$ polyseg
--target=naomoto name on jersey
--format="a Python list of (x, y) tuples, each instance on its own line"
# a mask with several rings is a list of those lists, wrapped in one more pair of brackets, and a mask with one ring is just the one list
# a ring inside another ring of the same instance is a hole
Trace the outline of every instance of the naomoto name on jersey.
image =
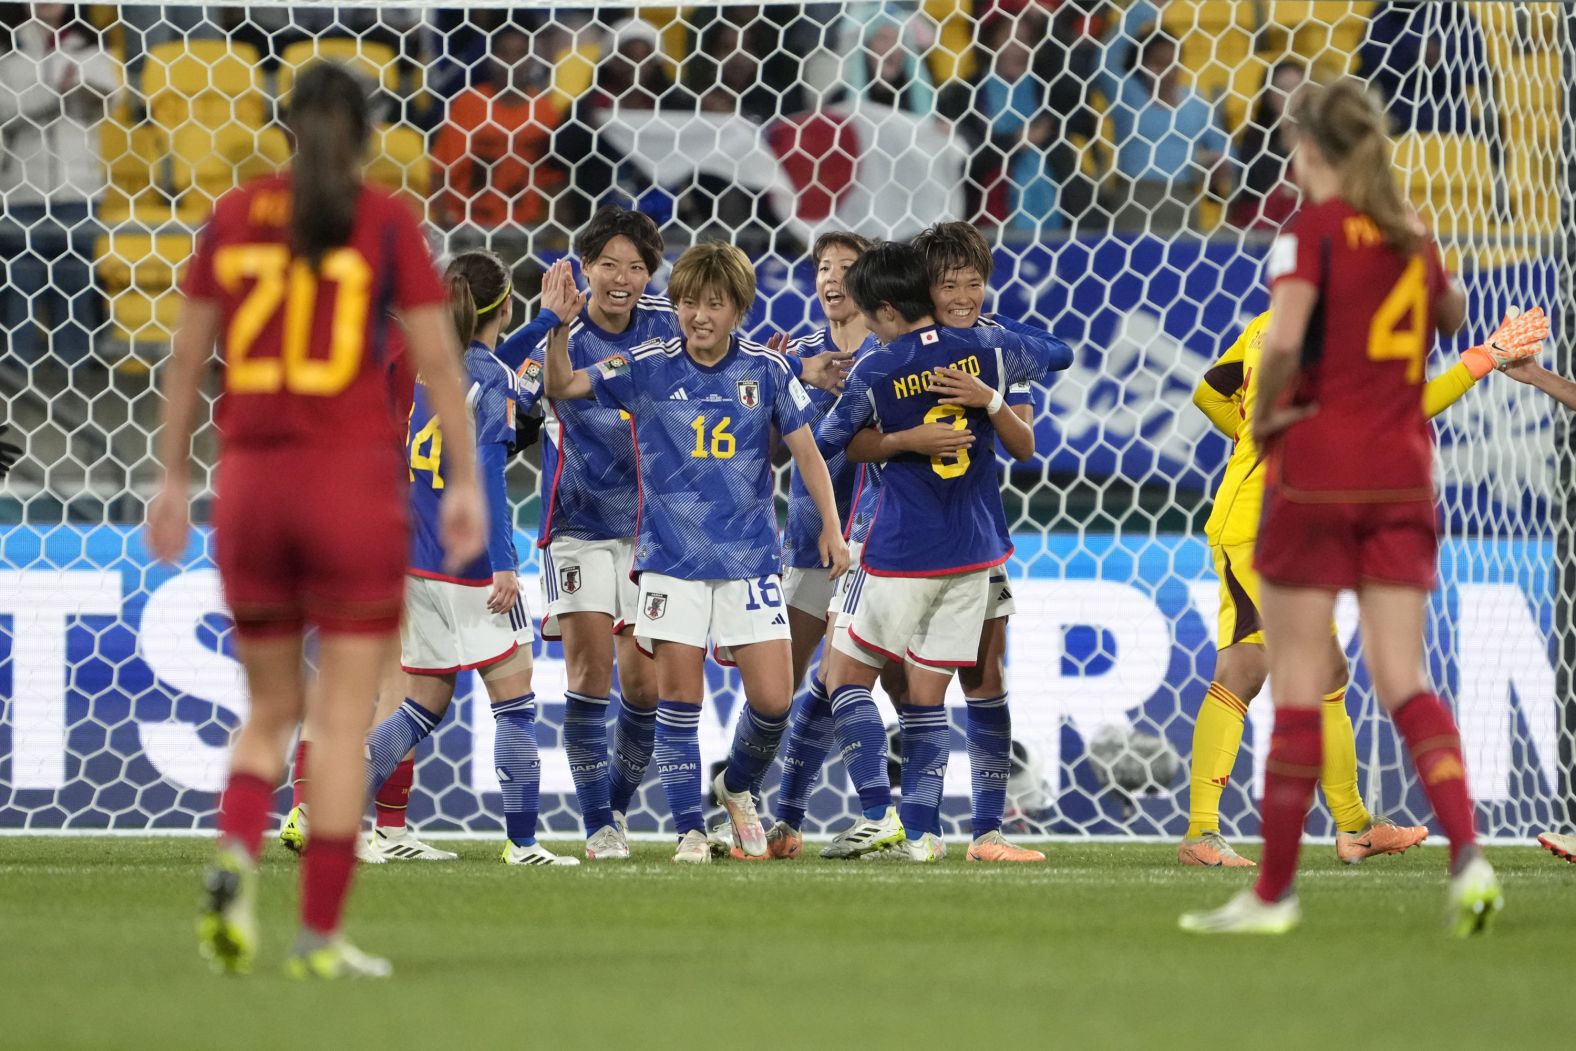
[[(909, 397), (929, 392), (932, 370), (928, 369), (896, 377), (892, 380), (896, 397), (900, 398)], [(966, 358), (944, 367), (960, 370), (976, 376), (981, 375), (981, 366), (977, 355), (971, 355)]]

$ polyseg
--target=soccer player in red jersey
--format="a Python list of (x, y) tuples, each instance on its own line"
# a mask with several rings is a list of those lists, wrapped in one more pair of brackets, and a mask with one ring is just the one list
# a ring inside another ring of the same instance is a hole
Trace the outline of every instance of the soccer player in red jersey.
[(1465, 320), (1465, 294), (1445, 271), (1436, 246), (1402, 195), (1391, 166), (1384, 111), (1359, 82), (1343, 80), (1304, 88), (1292, 106), (1294, 168), (1305, 206), (1271, 248), (1267, 265), (1273, 315), (1264, 338), (1254, 438), (1267, 453), (1266, 498), (1253, 564), (1263, 577), (1262, 613), (1278, 707), (1262, 805), (1263, 854), (1256, 885), (1215, 911), (1182, 916), (1181, 927), (1198, 932), (1285, 933), (1301, 916), (1292, 890), (1302, 830), (1322, 761), (1321, 699), (1328, 676), (1328, 635), (1338, 592), (1355, 588), (1360, 604), (1363, 647), (1379, 701), (1391, 712), (1450, 845), (1449, 923), (1458, 936), (1483, 930), (1504, 901), (1496, 876), (1476, 845), (1473, 812), (1456, 724), (1449, 710), (1426, 683), (1423, 660), (1428, 596), (1435, 582), (1438, 536), (1433, 500), (1431, 438), (1421, 405), (1426, 359), (1437, 332), (1453, 334)]
[[(223, 387), (216, 413), (222, 439), (214, 517), (215, 558), (236, 626), (236, 652), (247, 676), (251, 707), (233, 746), (230, 778), (219, 803), (219, 848), (206, 876), (199, 947), (220, 971), (246, 972), (254, 961), (256, 860), (290, 737), (304, 716), (313, 746), (309, 793), (315, 824), (303, 865), (302, 929), (286, 968), (295, 977), (387, 976), (391, 966), (354, 948), (338, 932), (364, 801), (363, 745), (380, 676), (387, 665), (400, 618), (407, 551), (406, 472), (388, 377), (388, 307), (402, 318), (414, 363), (448, 433), (470, 434), (458, 369), (459, 353), (434, 265), (410, 208), (380, 190), (361, 185), (360, 169), (370, 129), (364, 93), (357, 79), (337, 64), (317, 63), (300, 77), (293, 90), (288, 121), (296, 149), (291, 169), (226, 194), (202, 232), (184, 284), (185, 299), (165, 382), (166, 411), (157, 446), (165, 480), (149, 511), (148, 543), (153, 555), (171, 562), (187, 548), (189, 452), (200, 381), (216, 341), (222, 347)], [(450, 557), (467, 561), (482, 549), (483, 500), (478, 489), (474, 441), (455, 441), (441, 526)], [(319, 675), (308, 702), (303, 646), (306, 626), (317, 627)]]

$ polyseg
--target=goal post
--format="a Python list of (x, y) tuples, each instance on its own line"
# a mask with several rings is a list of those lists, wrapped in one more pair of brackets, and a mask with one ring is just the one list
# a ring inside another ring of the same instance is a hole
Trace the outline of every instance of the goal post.
[[(197, 539), (179, 567), (151, 563), (137, 530), (156, 479), (152, 442), (180, 275), (215, 197), (289, 158), (282, 116), (297, 71), (321, 56), (345, 62), (363, 77), (377, 120), (365, 176), (418, 208), (438, 255), (489, 245), (513, 267), (530, 313), (540, 275), (597, 206), (614, 201), (654, 216), (673, 255), (698, 239), (730, 239), (755, 259), (760, 293), (747, 333), (800, 335), (821, 321), (807, 247), (827, 229), (901, 239), (940, 219), (975, 222), (994, 252), (987, 308), (1050, 329), (1074, 347), (1075, 364), (1036, 392), (1036, 458), (1001, 470), (1014, 539), (1008, 667), (1015, 740), (1009, 827), (1034, 835), (1179, 837), (1185, 826), (1192, 723), (1214, 668), (1218, 584), (1201, 528), (1230, 445), (1190, 403), (1194, 385), (1247, 320), (1266, 307), (1262, 257), (1297, 198), (1284, 173), (1277, 105), (1303, 76), (1362, 75), (1387, 97), (1404, 187), (1470, 292), (1466, 334), (1432, 353), (1435, 374), (1512, 306), (1545, 305), (1557, 319), (1548, 366), (1576, 377), (1576, 49), (1576, 15), (1559, 3), (1451, 3), (1404, 7), (1340, 0), (1079, 0), (993, 4), (978, 0), (827, 4), (534, 7), (473, 1), (457, 4), (84, 5), (80, 24), (1, 26), (0, 256), (4, 256), (0, 416), (27, 449), (0, 493), (0, 830), (190, 830), (211, 827), (229, 739), (247, 707), (205, 529), (216, 445), (210, 385), (195, 450)], [(1576, 436), (1571, 416), (1540, 392), (1495, 373), (1436, 421), (1443, 555), (1428, 634), (1428, 672), (1457, 710), (1483, 832), (1509, 842), (1576, 818)], [(421, 752), (410, 814), (433, 831), (493, 833), (501, 823), (488, 717), (477, 685), (463, 682), (454, 713)], [(1369, 807), (1398, 820), (1425, 820), (1428, 806), (1357, 657), (1355, 609), (1343, 602), (1338, 626), (1355, 666), (1350, 706)], [(534, 684), (542, 709), (544, 829), (569, 836), (578, 818), (560, 736), (565, 671), (558, 646), (538, 643)], [(1221, 821), (1227, 835), (1254, 836), (1273, 699), (1255, 700)], [(508, 468), (526, 593), (538, 606), (539, 453)], [(742, 698), (735, 674), (710, 666), (701, 747), (708, 763), (722, 759)], [(847, 779), (834, 759), (811, 802), (806, 831), (824, 834), (856, 810)], [(967, 830), (969, 777), (958, 694), (944, 813), (948, 833)], [(667, 827), (654, 773), (630, 818), (639, 832)], [(1309, 831), (1334, 831), (1321, 802)]]

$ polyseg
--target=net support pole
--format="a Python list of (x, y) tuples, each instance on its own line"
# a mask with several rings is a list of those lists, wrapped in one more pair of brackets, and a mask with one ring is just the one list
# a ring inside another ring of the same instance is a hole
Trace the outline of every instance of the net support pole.
[[(1555, 808), (1556, 820), (1562, 816), (1568, 828), (1576, 828), (1576, 416), (1554, 407), (1555, 490), (1552, 496), (1555, 589), (1553, 626), (1557, 702), (1560, 710), (1558, 799)], [(1560, 137), (1560, 234), (1555, 247), (1557, 273), (1555, 286), (1558, 296), (1554, 342), (1555, 369), (1564, 377), (1576, 376), (1576, 199), (1576, 139), (1569, 121), (1564, 121)], [(1566, 12), (1560, 40), (1562, 80), (1566, 114), (1576, 113), (1576, 8)]]

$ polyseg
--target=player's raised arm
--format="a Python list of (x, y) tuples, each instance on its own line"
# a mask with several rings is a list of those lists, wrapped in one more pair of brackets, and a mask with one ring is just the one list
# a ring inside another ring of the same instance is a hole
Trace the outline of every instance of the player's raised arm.
[(1513, 310), (1485, 342), (1464, 351), (1457, 365), (1426, 383), (1423, 393), (1424, 414), (1431, 419), (1456, 402), (1480, 380), (1496, 369), (1509, 371), (1521, 362), (1535, 359), (1549, 333), (1548, 319), (1540, 306), (1524, 313)]
[[(566, 257), (551, 265), (543, 275), (540, 309), (535, 318), (505, 339), (495, 350), (495, 355), (512, 370), (518, 371), (541, 343), (557, 328), (566, 327), (579, 314), (588, 297), (575, 283), (572, 268)], [(513, 294), (510, 288), (504, 295)]]
[(568, 349), (569, 341), (569, 329), (567, 325), (561, 325), (551, 331), (548, 338), (544, 366), (544, 391), (549, 398), (561, 400), (589, 399), (595, 396), (592, 380), (587, 370), (575, 370), (570, 361)]
[(189, 467), (191, 439), (196, 416), (202, 372), (214, 348), (220, 330), (221, 312), (217, 300), (183, 298), (163, 382), (164, 413), (156, 444), (156, 455), (164, 478), (148, 510), (147, 543), (150, 551), (158, 560), (175, 561), (185, 548), (189, 529)]

